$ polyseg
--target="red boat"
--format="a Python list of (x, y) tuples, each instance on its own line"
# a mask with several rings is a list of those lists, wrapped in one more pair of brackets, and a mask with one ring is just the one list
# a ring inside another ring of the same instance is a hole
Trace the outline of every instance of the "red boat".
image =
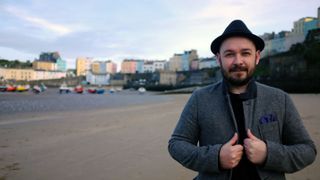
[(77, 85), (79, 86), (76, 86), (74, 90), (75, 92), (81, 94), (79, 93), (83, 93), (83, 87), (81, 85)]
[(12, 92), (16, 91), (16, 87), (11, 85), (7, 85), (7, 87), (6, 91), (8, 92)]
[(86, 91), (88, 91), (88, 93), (95, 94), (97, 90), (94, 88), (90, 88)]

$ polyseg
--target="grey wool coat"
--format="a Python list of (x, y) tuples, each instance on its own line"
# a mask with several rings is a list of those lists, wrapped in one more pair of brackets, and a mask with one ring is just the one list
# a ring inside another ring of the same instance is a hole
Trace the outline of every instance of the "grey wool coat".
[[(221, 146), (229, 141), (238, 129), (225, 83), (222, 81), (195, 91), (186, 104), (174, 131), (169, 141), (168, 151), (173, 158), (184, 166), (192, 170), (199, 172), (195, 179), (204, 180), (226, 180), (231, 179), (232, 170), (224, 170), (219, 168), (219, 154)], [(253, 82), (255, 89), (256, 97), (243, 102), (246, 129), (250, 128), (254, 135), (265, 142), (267, 146), (267, 157), (263, 166), (256, 166), (260, 179), (277, 180), (285, 179), (285, 173), (292, 173), (302, 169), (313, 162), (316, 156), (316, 148), (304, 126), (298, 112), (288, 94), (278, 89), (261, 84), (257, 82)]]

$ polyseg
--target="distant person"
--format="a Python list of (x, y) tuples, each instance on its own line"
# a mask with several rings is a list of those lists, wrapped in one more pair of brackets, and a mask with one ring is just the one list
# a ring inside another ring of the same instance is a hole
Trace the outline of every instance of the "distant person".
[(215, 54), (220, 65), (223, 77), (222, 81), (195, 91), (185, 106), (180, 118), (169, 142), (169, 151), (172, 157), (184, 166), (199, 173), (195, 179), (204, 180), (231, 180), (257, 180), (261, 179), (276, 180), (285, 179), (285, 173), (292, 173), (300, 170), (313, 162), (316, 156), (316, 148), (304, 126), (298, 112), (288, 94), (280, 90), (256, 82), (253, 77), (256, 66), (259, 62), (261, 53), (265, 45), (261, 38), (253, 34), (241, 20), (235, 20), (229, 24), (221, 36), (217, 37), (211, 44), (211, 51)]

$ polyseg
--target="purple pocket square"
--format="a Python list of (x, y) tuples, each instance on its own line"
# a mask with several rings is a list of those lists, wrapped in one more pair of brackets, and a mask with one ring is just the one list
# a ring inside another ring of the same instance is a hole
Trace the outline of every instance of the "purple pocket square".
[(259, 124), (267, 124), (268, 123), (277, 121), (277, 117), (273, 114), (268, 114), (266, 115), (265, 115), (261, 117), (259, 122), (261, 123)]

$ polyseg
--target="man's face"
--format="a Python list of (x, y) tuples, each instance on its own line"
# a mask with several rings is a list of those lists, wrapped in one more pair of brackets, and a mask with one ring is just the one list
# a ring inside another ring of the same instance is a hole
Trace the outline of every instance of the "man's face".
[(231, 37), (223, 41), (221, 45), (220, 50), (217, 56), (222, 72), (223, 77), (233, 86), (244, 86), (249, 82), (253, 75), (255, 68), (259, 61), (260, 57), (260, 51), (257, 51), (255, 46), (253, 42), (247, 38), (241, 37)]

